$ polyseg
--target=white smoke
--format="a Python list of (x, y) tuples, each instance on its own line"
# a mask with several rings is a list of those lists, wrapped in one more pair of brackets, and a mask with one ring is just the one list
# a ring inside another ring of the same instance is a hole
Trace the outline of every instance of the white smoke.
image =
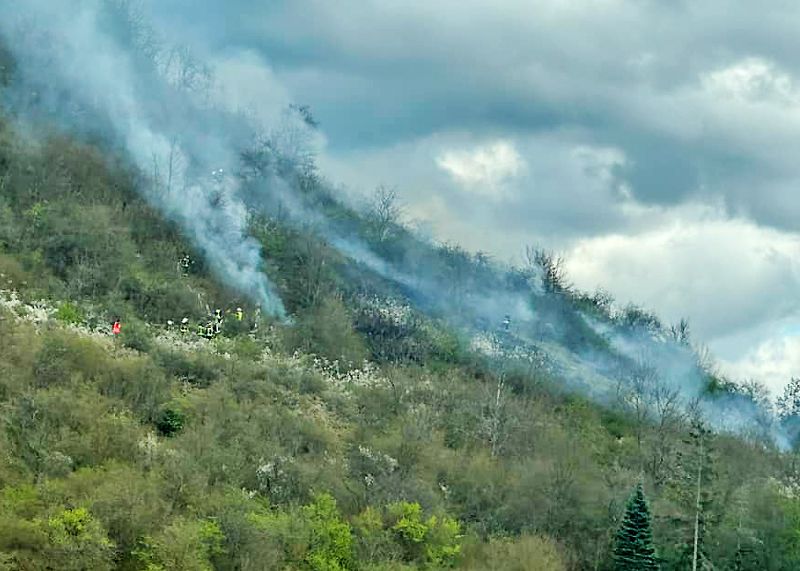
[[(448, 284), (439, 267), (391, 264), (373, 252), (364, 242), (345, 233), (320, 212), (303, 202), (276, 170), (258, 182), (263, 201), (244, 199), (239, 176), (240, 152), (253, 142), (254, 129), (249, 120), (256, 115), (256, 130), (264, 128), (272, 115), (255, 110), (249, 119), (236, 111), (248, 112), (247, 99), (231, 98), (232, 84), (220, 93), (207, 69), (180, 50), (166, 48), (146, 32), (147, 26), (130, 18), (122, 0), (5, 0), (0, 6), (0, 34), (16, 56), (20, 75), (10, 95), (12, 108), (24, 117), (35, 118), (38, 113), (57, 120), (63, 127), (101, 135), (123, 149), (144, 176), (143, 194), (167, 216), (180, 224), (208, 259), (212, 270), (225, 281), (250, 296), (268, 312), (283, 318), (286, 311), (265, 274), (259, 244), (248, 236), (248, 205), (269, 213), (280, 203), (296, 223), (310, 224), (338, 250), (381, 275), (435, 301), (434, 305), (443, 311), (468, 309), (469, 314), (496, 326), (506, 313), (513, 318), (513, 330), (552, 325), (538, 323), (539, 317), (531, 308), (531, 296), (540, 296), (542, 291), (484, 284), (466, 285), (460, 302), (448, 297)], [(686, 401), (700, 397), (703, 387), (689, 353), (679, 359), (670, 351), (655, 363), (671, 387), (679, 388)], [(284, 131), (283, 153), (300, 166), (306, 161), (306, 130), (300, 129)], [(733, 399), (738, 414), (731, 416), (732, 406), (710, 409), (709, 415), (736, 427), (751, 424), (757, 414)], [(616, 351), (630, 356), (640, 352), (639, 343), (628, 349), (621, 339), (613, 339)], [(590, 395), (590, 388), (577, 382), (586, 370), (562, 374)], [(240, 77), (241, 66), (229, 66), (228, 77)], [(227, 111), (213, 108), (221, 97), (228, 103)], [(429, 262), (437, 262), (435, 256), (419, 256)], [(594, 362), (595, 368), (602, 372), (606, 364)], [(283, 102), (286, 94), (278, 94), (277, 100)]]
[(232, 172), (238, 158), (231, 139), (237, 134), (235, 121), (226, 122), (226, 130), (218, 128), (223, 119), (205, 105), (203, 83), (211, 78), (202, 67), (175, 50), (159, 53), (157, 44), (137, 45), (137, 23), (120, 3), (101, 0), (12, 0), (0, 6), (0, 33), (19, 63), (20, 77), (11, 96), (12, 109), (24, 115), (43, 113), (58, 120), (64, 127), (100, 134), (122, 148), (149, 182), (143, 194), (156, 206), (181, 225), (206, 256), (213, 271), (233, 287), (246, 294), (270, 314), (284, 318), (285, 310), (264, 272), (259, 244), (247, 235), (247, 209), (238, 197), (236, 178), (211, 176), (216, 171)]

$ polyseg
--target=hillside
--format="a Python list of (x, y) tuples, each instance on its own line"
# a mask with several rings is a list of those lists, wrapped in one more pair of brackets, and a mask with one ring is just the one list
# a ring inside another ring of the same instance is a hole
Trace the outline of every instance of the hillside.
[[(716, 374), (710, 361), (699, 356), (683, 324), (670, 327), (642, 308), (617, 304), (602, 293), (588, 294), (571, 287), (557, 256), (531, 248), (524, 267), (510, 267), (453, 245), (426, 242), (404, 225), (391, 192), (380, 191), (369, 206), (360, 209), (341, 200), (313, 163), (268, 138), (238, 151), (233, 170), (200, 185), (204, 201), (190, 221), (169, 184), (162, 186), (112, 138), (75, 132), (45, 112), (33, 118), (9, 103), (0, 119), (0, 540), (0, 569), (244, 570), (267, 569), (614, 569), (613, 549), (628, 498), (640, 482), (650, 503), (654, 541), (664, 569), (689, 569), (697, 521), (700, 560), (717, 569), (796, 569), (800, 564), (800, 516), (792, 429), (800, 406), (789, 398), (777, 418), (756, 385), (738, 386)], [(241, 237), (227, 226), (237, 198), (246, 210)], [(217, 336), (198, 335), (219, 307), (225, 316)], [(14, 90), (14, 58), (5, 55), (0, 82)], [(292, 116), (313, 123), (307, 109), (293, 108)], [(110, 332), (115, 319), (122, 324), (118, 338)]]

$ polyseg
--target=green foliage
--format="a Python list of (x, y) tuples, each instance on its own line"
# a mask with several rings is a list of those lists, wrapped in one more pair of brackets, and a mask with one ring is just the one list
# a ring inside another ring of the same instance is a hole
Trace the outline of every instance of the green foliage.
[(224, 321), (222, 325), (222, 334), (225, 336), (234, 338), (245, 335), (251, 331), (253, 324), (253, 319), (246, 317), (242, 320), (238, 320), (233, 316), (229, 316)]
[(70, 325), (76, 325), (82, 323), (85, 318), (83, 313), (77, 305), (69, 302), (62, 302), (59, 306), (56, 315), (56, 319), (61, 322)]
[[(30, 278), (21, 265), (15, 258), (4, 254), (0, 251), (0, 289), (4, 289), (27, 286)], [(0, 202), (0, 228), (2, 228), (4, 223), (3, 219), (2, 202)], [(0, 242), (0, 250), (2, 250), (2, 242)], [(0, 229), (0, 237), (3, 231)]]
[(121, 334), (119, 335), (122, 345), (128, 348), (143, 352), (149, 351), (152, 347), (152, 334), (147, 324), (135, 319), (123, 322)]
[[(67, 571), (79, 571), (87, 569), (108, 570), (113, 569), (114, 544), (110, 541), (104, 529), (85, 507), (70, 509), (60, 509), (48, 517), (35, 517), (31, 519), (16, 519), (12, 530), (0, 526), (0, 553), (4, 553), (13, 569), (63, 569)], [(19, 513), (19, 504), (10, 507)], [(5, 501), (15, 501), (7, 496)]]
[(87, 547), (103, 550), (108, 549), (114, 546), (107, 538), (103, 529), (92, 517), (88, 510), (84, 508), (77, 508), (64, 510), (48, 519), (47, 528), (49, 538), (52, 543), (66, 549), (76, 549), (80, 551)]
[(474, 541), (465, 546), (464, 554), (461, 560), (460, 568), (470, 571), (483, 571), (487, 569), (496, 569), (506, 571), (565, 571), (567, 567), (560, 553), (558, 548), (552, 540), (546, 537), (524, 534), (517, 538), (499, 538), (486, 542)]
[(643, 571), (660, 569), (653, 544), (650, 512), (640, 483), (627, 503), (623, 520), (617, 533), (614, 551), (614, 568), (618, 571)]
[(38, 385), (43, 387), (67, 383), (71, 378), (96, 379), (100, 375), (107, 361), (107, 356), (97, 345), (79, 336), (62, 331), (54, 331), (46, 333), (34, 365), (34, 373)]
[(675, 472), (667, 487), (668, 496), (684, 508), (687, 516), (675, 522), (681, 537), (676, 543), (674, 553), (670, 554), (675, 565), (691, 566), (695, 555), (695, 531), (697, 535), (697, 564), (699, 569), (709, 568), (710, 533), (715, 519), (714, 508), (716, 492), (715, 485), (714, 452), (713, 435), (710, 430), (699, 423), (693, 423), (685, 440), (683, 449), (678, 453)]
[(342, 520), (333, 497), (328, 494), (321, 494), (316, 497), (313, 503), (302, 507), (300, 511), (301, 515), (309, 524), (312, 536), (311, 547), (306, 561), (311, 569), (315, 571), (335, 571), (352, 567), (352, 537), (350, 525)]
[(140, 319), (162, 324), (171, 319), (176, 323), (185, 317), (198, 318), (204, 315), (203, 309), (200, 304), (196, 293), (192, 292), (185, 279), (179, 279), (174, 275), (167, 277), (149, 275), (144, 272), (136, 273), (125, 273), (117, 286), (121, 299), (130, 304), (132, 308), (132, 313)]
[[(422, 243), (402, 226), (390, 192), (365, 218), (336, 202), (312, 171), (290, 178), (303, 200), (326, 212), (340, 229), (363, 236), (374, 251), (442, 286), (427, 313), (386, 300), (405, 299), (396, 286), (339, 254), (312, 231), (256, 215), (250, 226), (265, 250), (266, 268), (294, 317), (291, 326), (260, 319), (240, 296), (218, 283), (174, 223), (164, 220), (136, 194), (137, 176), (100, 148), (57, 136), (30, 147), (0, 116), (0, 286), (27, 301), (44, 299), (57, 310), (55, 321), (35, 322), (36, 306), (0, 309), (0, 569), (61, 569), (379, 570), (442, 569), (610, 569), (616, 528), (624, 507), (618, 502), (643, 468), (653, 506), (653, 525), (664, 564), (686, 569), (685, 553), (696, 512), (697, 466), (701, 466), (701, 554), (718, 569), (794, 569), (800, 560), (795, 456), (777, 452), (761, 439), (715, 435), (713, 454), (693, 436), (690, 423), (680, 415), (632, 414), (630, 407), (604, 408), (564, 391), (566, 373), (536, 352), (510, 360), (476, 354), (448, 323), (475, 321), (469, 305), (510, 285), (531, 303), (537, 325), (507, 335), (532, 338), (545, 349), (607, 358), (611, 367), (626, 365), (583, 316), (598, 320), (626, 335), (638, 329), (668, 335), (654, 315), (633, 306), (615, 314), (608, 295), (585, 296), (571, 287), (556, 256), (531, 253), (534, 266), (501, 273), (485, 254)], [(167, 320), (205, 321), (210, 307), (247, 307), (246, 320), (225, 319), (222, 336), (210, 343), (165, 327)], [(704, 373), (711, 392), (753, 407), (763, 401), (756, 390), (743, 391), (724, 379)], [(643, 508), (633, 500), (619, 541), (647, 546)], [(122, 336), (114, 341), (105, 329), (90, 332), (100, 319), (122, 316)], [(781, 400), (783, 428), (797, 421), (790, 394)], [(680, 325), (673, 336), (687, 354), (685, 329)], [(242, 168), (258, 172), (260, 157), (250, 156)], [(187, 251), (193, 260), (187, 272), (178, 263)], [(290, 167), (273, 155), (267, 169)], [(490, 316), (481, 328), (496, 327)]]
[(461, 528), (459, 523), (450, 517), (438, 517), (434, 515), (424, 518), (422, 507), (417, 502), (401, 502), (391, 503), (381, 512), (369, 507), (354, 520), (359, 539), (359, 551), (373, 558), (379, 557), (391, 559), (395, 558), (406, 563), (419, 565), (428, 568), (440, 569), (452, 566), (456, 560), (461, 550)]
[(163, 405), (171, 399), (171, 383), (166, 371), (145, 357), (127, 354), (116, 358), (113, 362), (106, 364), (99, 378), (98, 387), (99, 392), (108, 398), (117, 399), (125, 403), (134, 416), (142, 422), (150, 423), (157, 421), (161, 414)]
[(367, 356), (363, 341), (354, 330), (350, 316), (341, 298), (333, 296), (328, 296), (321, 300), (319, 305), (313, 307), (299, 317), (295, 326), (286, 332), (286, 342), (289, 349), (315, 353), (331, 361), (338, 361), (345, 365), (354, 364), (361, 364)]
[(191, 353), (168, 349), (159, 349), (155, 351), (154, 358), (160, 367), (169, 375), (196, 386), (207, 386), (221, 376), (220, 366), (217, 360), (205, 353)]
[(165, 436), (171, 436), (179, 432), (183, 427), (185, 420), (184, 415), (178, 410), (170, 408), (165, 408), (156, 423), (156, 427), (161, 434)]
[(213, 562), (214, 558), (224, 553), (224, 536), (218, 524), (210, 520), (189, 520), (178, 517), (156, 535), (144, 538), (134, 553), (146, 571), (164, 571), (175, 569), (190, 571), (213, 571), (214, 567)]
[(313, 571), (341, 571), (353, 568), (353, 539), (350, 525), (342, 519), (334, 499), (328, 494), (320, 494), (315, 497), (312, 503), (287, 512), (277, 511), (260, 513), (255, 512), (250, 515), (250, 521), (267, 536), (275, 539), (283, 552), (283, 558), (287, 565)]
[(422, 515), (422, 509), (420, 505), (415, 503), (401, 502), (389, 506), (388, 509), (389, 516), (397, 521), (390, 527), (403, 542), (411, 546), (423, 543), (429, 527), (421, 521)]

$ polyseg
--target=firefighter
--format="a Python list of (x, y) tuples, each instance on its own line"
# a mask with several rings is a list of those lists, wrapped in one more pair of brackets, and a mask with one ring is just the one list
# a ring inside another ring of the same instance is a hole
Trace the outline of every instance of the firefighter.
[(215, 309), (214, 314), (214, 326), (215, 334), (220, 334), (222, 325), (224, 318), (223, 313), (221, 309)]
[(190, 256), (188, 254), (184, 254), (179, 261), (179, 266), (183, 274), (188, 274), (192, 263)]
[(188, 317), (184, 317), (181, 321), (180, 329), (180, 333), (184, 335), (188, 334), (189, 332), (189, 321)]
[(503, 321), (503, 327), (504, 331), (508, 332), (510, 330), (511, 318), (509, 314), (506, 314)]
[(244, 317), (244, 313), (241, 307), (237, 307), (235, 314), (237, 321), (243, 321)]
[(170, 319), (171, 320), (167, 320), (166, 326), (167, 324), (167, 329), (171, 331), (174, 325), (174, 322)]
[(213, 339), (215, 335), (215, 324), (213, 321), (209, 321), (206, 325), (205, 330), (205, 337), (208, 339)]
[(196, 330), (196, 333), (198, 337), (204, 337), (205, 335), (205, 328), (202, 322), (198, 322)]

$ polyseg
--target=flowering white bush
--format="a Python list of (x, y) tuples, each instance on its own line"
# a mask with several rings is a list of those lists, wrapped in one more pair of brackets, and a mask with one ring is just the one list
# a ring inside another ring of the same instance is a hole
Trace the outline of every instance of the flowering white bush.
[(389, 385), (388, 380), (382, 376), (378, 367), (373, 362), (365, 361), (360, 368), (353, 368), (343, 371), (338, 360), (332, 362), (320, 357), (314, 356), (311, 361), (314, 369), (321, 373), (328, 384), (339, 389), (357, 388), (375, 388)]
[(149, 467), (153, 465), (157, 457), (159, 449), (159, 442), (155, 433), (151, 431), (146, 434), (146, 436), (137, 442), (137, 447), (141, 455), (143, 456), (145, 465)]
[(383, 322), (389, 324), (399, 327), (413, 325), (413, 310), (410, 305), (401, 302), (395, 299), (372, 296), (368, 297), (364, 296), (359, 301), (359, 311), (372, 314), (372, 317), (379, 319)]
[(279, 455), (266, 462), (262, 457), (256, 469), (256, 479), (258, 483), (258, 491), (268, 496), (276, 501), (281, 501), (292, 494), (292, 476), (290, 472), (290, 468), (294, 463), (294, 458)]
[(372, 462), (387, 472), (392, 472), (399, 467), (399, 462), (394, 458), (387, 454), (377, 451), (375, 451), (359, 444), (358, 449), (359, 454), (364, 458)]
[(395, 361), (425, 361), (434, 349), (428, 324), (410, 305), (395, 299), (371, 296), (359, 298), (354, 314), (354, 325), (356, 330), (365, 336), (372, 352), (378, 360)]
[(4, 308), (21, 320), (36, 323), (45, 323), (55, 315), (56, 310), (44, 300), (38, 300), (27, 303), (21, 300), (18, 293), (14, 290), (6, 290), (0, 289), (0, 307)]
[(540, 369), (551, 370), (552, 366), (545, 352), (535, 347), (518, 344), (510, 346), (505, 345), (496, 334), (482, 332), (473, 336), (470, 343), (470, 349), (477, 353), (493, 359), (509, 361)]
[(490, 334), (485, 332), (481, 332), (473, 336), (470, 342), (470, 350), (483, 355), (494, 358), (501, 357), (503, 354), (503, 348), (499, 340), (496, 335)]

